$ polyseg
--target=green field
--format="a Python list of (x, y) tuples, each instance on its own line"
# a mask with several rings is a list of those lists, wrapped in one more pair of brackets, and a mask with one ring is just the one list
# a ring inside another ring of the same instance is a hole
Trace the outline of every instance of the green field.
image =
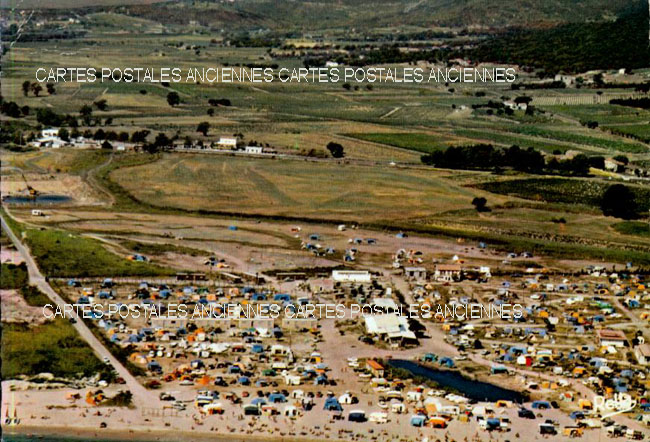
[(27, 268), (25, 264), (18, 265), (6, 263), (1, 263), (0, 280), (0, 289), (19, 289), (28, 284), (28, 275)]
[(615, 224), (612, 226), (617, 232), (622, 233), (627, 235), (631, 235), (650, 238), (650, 226), (647, 222), (631, 221), (626, 221)]
[(19, 375), (35, 375), (41, 373), (51, 373), (56, 376), (69, 377), (89, 376), (99, 373), (106, 373), (106, 366), (94, 354), (90, 348), (77, 334), (73, 327), (65, 319), (57, 319), (41, 325), (31, 326), (24, 324), (3, 323), (2, 342), (2, 379), (12, 379)]
[(423, 133), (348, 133), (347, 136), (362, 140), (399, 147), (425, 153), (429, 153), (435, 150), (444, 149), (453, 138), (445, 136), (436, 136)]
[(531, 126), (518, 126), (513, 129), (513, 132), (533, 136), (546, 138), (578, 144), (603, 148), (614, 151), (638, 153), (650, 152), (650, 147), (644, 145), (640, 143), (630, 142), (582, 134), (573, 132), (556, 130)]
[(25, 239), (40, 268), (46, 275), (62, 277), (112, 276), (148, 276), (173, 274), (174, 270), (147, 263), (130, 261), (111, 252), (104, 247), (99, 240), (64, 231), (51, 229), (44, 230), (34, 229), (27, 229)]
[[(530, 178), (490, 182), (477, 185), (476, 187), (495, 193), (516, 196), (522, 198), (538, 201), (569, 204), (577, 204), (594, 207), (600, 207), (602, 195), (610, 184), (602, 181), (580, 179), (558, 178)], [(650, 188), (638, 186), (629, 186), (633, 192), (640, 212), (645, 214), (650, 208)]]

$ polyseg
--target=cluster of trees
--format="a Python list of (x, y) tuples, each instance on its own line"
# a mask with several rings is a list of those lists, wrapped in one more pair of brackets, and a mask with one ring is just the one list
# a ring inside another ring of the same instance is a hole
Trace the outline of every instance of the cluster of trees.
[(602, 196), (601, 205), (601, 209), (604, 215), (625, 219), (633, 219), (639, 216), (637, 212), (638, 208), (634, 193), (630, 189), (630, 188), (622, 184), (615, 184), (608, 187)]
[(634, 99), (633, 98), (625, 99), (614, 99), (610, 100), (610, 104), (646, 109), (650, 109), (650, 98), (644, 98)]
[[(31, 82), (27, 80), (22, 83), (22, 91), (24, 96), (27, 97), (30, 91), (34, 94), (35, 98), (39, 96), (43, 89), (40, 83), (36, 82)], [(46, 83), (46, 89), (49, 95), (54, 95), (56, 92), (54, 85), (51, 83)]]
[(226, 107), (231, 106), (231, 102), (229, 99), (225, 98), (221, 98), (217, 99), (216, 98), (212, 98), (208, 100), (209, 105), (213, 107), (221, 106), (225, 106)]
[[(566, 174), (584, 176), (588, 175), (590, 167), (596, 167), (595, 161), (591, 158), (581, 154), (577, 155), (571, 159), (561, 161), (554, 157), (547, 161), (541, 153), (533, 148), (523, 149), (515, 145), (505, 149), (495, 148), (491, 143), (466, 146), (453, 146), (443, 150), (438, 150), (422, 156), (421, 161), (425, 164), (442, 168), (459, 169), (492, 170), (499, 170), (503, 168), (508, 168), (529, 173), (543, 173)], [(604, 163), (604, 158), (597, 158)]]
[(13, 101), (5, 101), (1, 94), (0, 96), (0, 113), (12, 118), (21, 118), (30, 114), (30, 110), (29, 106), (20, 106)]
[[(52, 126), (56, 127), (67, 126), (73, 128), (79, 127), (79, 123), (76, 116), (67, 114), (59, 114), (49, 108), (39, 108), (36, 113), (37, 121), (44, 126)], [(94, 126), (102, 124), (102, 118), (93, 116), (93, 110), (92, 106), (86, 104), (81, 107), (79, 111), (79, 116), (84, 126)], [(108, 106), (105, 99), (100, 99), (93, 103), (99, 110), (103, 111), (107, 110)], [(109, 117), (105, 119), (103, 124), (107, 126), (113, 123), (113, 117)]]

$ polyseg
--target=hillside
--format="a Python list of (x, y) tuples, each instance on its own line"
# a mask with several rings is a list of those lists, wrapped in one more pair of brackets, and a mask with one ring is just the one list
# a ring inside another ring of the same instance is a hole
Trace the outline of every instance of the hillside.
[[(393, 27), (407, 25), (426, 27), (437, 26), (484, 26), (491, 27), (514, 26), (546, 26), (574, 22), (613, 20), (628, 4), (631, 0), (546, 0), (542, 2), (531, 0), (512, 0), (508, 2), (492, 0), (292, 0), (281, 2), (273, 0), (237, 0), (232, 3), (212, 0), (203, 2), (185, 0), (160, 3), (150, 0), (22, 0), (20, 8), (111, 7), (121, 5), (130, 5), (136, 14), (174, 23), (198, 19), (203, 25), (254, 26), (263, 26), (275, 29), (299, 28), (312, 30), (357, 27)], [(240, 17), (239, 21), (232, 21), (231, 17)]]
[(639, 2), (625, 10), (615, 22), (595, 23), (580, 23), (566, 24), (550, 29), (513, 31), (504, 36), (496, 37), (481, 45), (477, 50), (472, 52), (472, 57), (479, 60), (506, 63), (514, 63), (542, 69), (552, 74), (562, 71), (567, 72), (583, 72), (594, 69), (640, 68), (650, 66), (650, 53), (648, 43), (648, 7), (646, 2)]

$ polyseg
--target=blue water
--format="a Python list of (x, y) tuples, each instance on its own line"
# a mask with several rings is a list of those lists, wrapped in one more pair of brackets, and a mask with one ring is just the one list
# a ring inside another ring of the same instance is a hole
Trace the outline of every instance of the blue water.
[(467, 398), (482, 401), (495, 402), (498, 400), (506, 400), (519, 403), (523, 402), (525, 399), (523, 395), (516, 391), (503, 388), (489, 383), (472, 380), (467, 378), (457, 371), (441, 370), (433, 369), (408, 360), (388, 360), (388, 364), (394, 367), (407, 370), (413, 374), (419, 376), (432, 380), (442, 387), (448, 387), (458, 392)]
[(27, 204), (31, 203), (40, 204), (50, 204), (65, 203), (70, 201), (73, 199), (71, 197), (63, 195), (45, 194), (34, 197), (18, 195), (12, 196), (7, 196), (3, 198), (3, 202), (10, 204)]

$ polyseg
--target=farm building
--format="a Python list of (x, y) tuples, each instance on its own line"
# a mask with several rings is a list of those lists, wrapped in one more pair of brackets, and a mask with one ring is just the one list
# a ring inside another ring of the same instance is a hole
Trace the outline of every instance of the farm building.
[(460, 265), (455, 264), (447, 265), (442, 264), (436, 266), (434, 275), (434, 279), (438, 281), (450, 282), (459, 280), (461, 276), (462, 269)]
[(404, 270), (404, 274), (407, 279), (411, 279), (420, 280), (426, 279), (427, 273), (426, 269), (422, 267), (405, 267)]
[(236, 138), (226, 137), (220, 137), (219, 141), (217, 143), (218, 146), (224, 148), (236, 148), (237, 146), (237, 140)]
[(250, 154), (261, 154), (263, 153), (263, 149), (262, 146), (246, 146), (244, 149), (245, 153)]
[(650, 344), (643, 344), (636, 347), (634, 352), (637, 360), (639, 364), (644, 365), (650, 365)]
[(627, 341), (625, 334), (619, 330), (606, 329), (602, 329), (597, 331), (600, 345), (603, 346), (624, 347), (626, 345)]

